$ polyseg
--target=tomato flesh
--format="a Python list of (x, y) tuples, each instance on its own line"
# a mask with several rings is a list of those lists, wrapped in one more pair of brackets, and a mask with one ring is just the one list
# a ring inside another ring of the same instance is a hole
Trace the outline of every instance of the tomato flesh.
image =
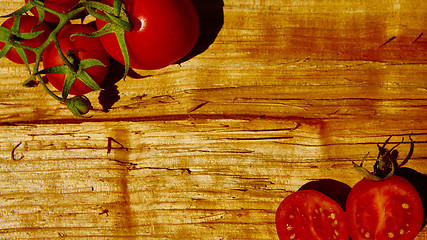
[(349, 220), (350, 233), (353, 240), (366, 240), (370, 239), (381, 240), (399, 239), (400, 240), (409, 240), (414, 239), (421, 229), (423, 214), (423, 209), (421, 199), (418, 193), (408, 180), (398, 176), (393, 176), (383, 181), (376, 182), (365, 179), (358, 182), (351, 191), (347, 199), (346, 207)]
[[(21, 40), (20, 43), (27, 46), (32, 47), (38, 47), (42, 45), (48, 38), (51, 31), (48, 25), (44, 23), (38, 24), (38, 18), (32, 16), (26, 15), (22, 15), (20, 21), (19, 32), (23, 33), (28, 32), (32, 32), (44, 31), (37, 36), (37, 37), (30, 39)], [(24, 62), (19, 55), (17, 51), (12, 47), (5, 55), (8, 59), (16, 63), (23, 64)], [(28, 63), (34, 63), (36, 59), (36, 54), (32, 51), (25, 48), (24, 50)], [(6, 20), (1, 26), (6, 28), (11, 29), (14, 22), (15, 17), (11, 17)], [(6, 44), (0, 41), (0, 49), (2, 49)]]
[[(199, 31), (199, 20), (196, 9), (191, 0), (128, 0), (124, 2), (133, 27), (131, 32), (125, 32), (125, 37), (130, 59), (130, 67), (137, 69), (157, 69), (162, 68), (174, 63), (184, 57), (193, 47), (198, 39)], [(115, 34), (108, 34), (101, 37), (102, 43), (109, 54), (120, 63), (124, 64), (123, 56), (118, 44)], [(107, 23), (97, 19), (97, 28), (100, 29)], [(113, 0), (104, 0), (103, 2), (113, 5)]]
[(347, 221), (345, 214), (341, 207), (333, 200), (324, 194), (314, 190), (302, 190), (292, 194), (285, 198), (276, 211), (276, 227), (279, 239), (284, 240), (296, 239), (305, 240), (349, 240), (349, 233)]

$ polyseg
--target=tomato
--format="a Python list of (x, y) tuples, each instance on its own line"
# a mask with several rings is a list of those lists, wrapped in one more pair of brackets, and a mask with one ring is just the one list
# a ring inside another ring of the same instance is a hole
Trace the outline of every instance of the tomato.
[[(45, 6), (49, 8), (58, 12), (65, 13), (66, 13), (72, 8), (80, 1), (78, 0), (43, 0), (44, 6)], [(45, 12), (45, 16), (44, 21), (51, 22), (59, 22), (59, 18), (55, 15), (46, 11)], [(30, 10), (37, 18), (39, 15), (37, 10), (35, 7)], [(26, 4), (29, 0), (25, 0)]]
[[(73, 52), (77, 61), (81, 61), (85, 59), (97, 59), (102, 62), (105, 66), (93, 66), (86, 69), (86, 71), (98, 85), (102, 82), (106, 75), (110, 59), (108, 54), (103, 48), (100, 39), (96, 38), (81, 36), (74, 36), (70, 38), (71, 35), (75, 33), (90, 33), (96, 31), (96, 29), (88, 25), (78, 24), (69, 24), (62, 29), (58, 35), (58, 40), (62, 51), (65, 55), (68, 50), (74, 51)], [(43, 53), (43, 66), (46, 68), (64, 64), (54, 44), (52, 42)], [(83, 95), (93, 90), (78, 79), (72, 85), (69, 93), (73, 95)], [(58, 74), (47, 74), (46, 76), (48, 80), (53, 86), (59, 90), (62, 90), (65, 78), (65, 74)]]
[[(35, 16), (22, 15), (20, 20), (19, 31), (21, 33), (34, 31), (32, 32), (44, 31), (36, 37), (31, 39), (20, 40), (20, 44), (32, 47), (38, 47), (42, 45), (46, 41), (49, 36), (50, 32), (51, 32), (49, 27), (46, 23), (42, 23), (37, 26), (38, 22), (38, 18), (34, 17)], [(15, 48), (11, 48), (5, 55), (8, 59), (16, 63), (24, 64), (24, 62), (19, 55)], [(36, 59), (36, 55), (32, 50), (24, 49), (28, 62), (29, 63), (34, 63)], [(6, 28), (11, 29), (14, 22), (15, 17), (11, 17), (6, 20), (1, 26)], [(1, 50), (5, 45), (5, 42), (0, 42), (0, 46)]]
[(341, 240), (349, 240), (349, 231), (346, 216), (342, 208), (333, 200), (324, 194), (314, 190), (300, 190), (286, 197), (279, 206), (276, 212), (276, 229), (280, 240), (288, 240), (324, 240), (328, 239)]
[(361, 180), (352, 188), (347, 199), (346, 208), (349, 220), (350, 234), (353, 240), (363, 240), (368, 239), (383, 240), (388, 239), (411, 240), (415, 238), (420, 231), (423, 219), (423, 209), (421, 199), (417, 191), (411, 183), (405, 179), (399, 176), (393, 176), (385, 180), (377, 182), (365, 179)]
[[(137, 69), (157, 69), (162, 68), (174, 63), (184, 57), (193, 47), (198, 39), (199, 31), (199, 20), (196, 9), (191, 0), (125, 0), (124, 2), (133, 27), (131, 32), (125, 32), (126, 44), (128, 48), (130, 60), (130, 67)], [(124, 64), (123, 56), (118, 43), (114, 34), (108, 34), (101, 37), (101, 41), (109, 54), (120, 63)], [(96, 20), (98, 29), (102, 28), (105, 24), (105, 21)], [(112, 6), (113, 0), (103, 0)]]

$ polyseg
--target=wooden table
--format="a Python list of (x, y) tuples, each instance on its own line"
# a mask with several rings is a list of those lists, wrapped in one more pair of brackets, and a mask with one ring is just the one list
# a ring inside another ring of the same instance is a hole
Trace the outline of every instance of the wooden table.
[[(369, 163), (373, 162), (378, 151), (376, 144), (383, 142), (392, 134), (392, 144), (405, 140), (398, 148), (402, 160), (409, 150), (409, 133), (416, 142), (414, 154), (407, 166), (422, 174), (427, 174), (427, 2), (423, 0), (363, 0), (341, 1), (289, 0), (195, 0), (202, 21), (200, 41), (195, 49), (196, 56), (180, 64), (153, 71), (136, 70), (131, 76), (100, 92), (87, 94), (95, 108), (89, 120), (74, 118), (66, 108), (47, 95), (41, 87), (25, 88), (20, 85), (28, 76), (26, 69), (5, 59), (0, 60), (0, 234), (1, 239), (267, 239), (277, 239), (274, 221), (275, 211), (282, 199), (302, 186), (320, 179), (333, 179), (338, 192), (362, 179), (352, 168), (352, 161), (358, 161), (369, 151)], [(22, 0), (0, 0), (1, 13), (6, 14), (23, 5)], [(425, 227), (416, 239), (427, 239), (427, 231)]]

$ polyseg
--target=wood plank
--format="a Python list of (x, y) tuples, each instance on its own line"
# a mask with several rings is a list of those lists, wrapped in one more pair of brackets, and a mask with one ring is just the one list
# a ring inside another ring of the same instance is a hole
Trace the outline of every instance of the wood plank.
[[(19, 125), (6, 127), (14, 133), (13, 142), (1, 142), (2, 211), (4, 217), (1, 224), (4, 236), (22, 236), (28, 234), (43, 238), (55, 237), (60, 233), (73, 238), (84, 238), (88, 236), (126, 238), (138, 237), (165, 238), (204, 238), (200, 232), (231, 238), (275, 239), (274, 212), (283, 197), (309, 182), (319, 179), (330, 178), (351, 186), (360, 178), (352, 168), (351, 161), (361, 159), (366, 152), (371, 152), (370, 161), (374, 158), (376, 147), (375, 143), (383, 141), (386, 136), (370, 136), (356, 129), (352, 130), (336, 128), (332, 136), (316, 134), (314, 128), (321, 132), (320, 127), (302, 123), (297, 128), (294, 121), (276, 122), (277, 126), (270, 125), (271, 119), (235, 120), (205, 120), (190, 119), (162, 122), (114, 122), (69, 124), (66, 128), (61, 124)], [(412, 136), (417, 142), (413, 159), (408, 166), (421, 172), (426, 166), (427, 135), (423, 132)], [(15, 151), (16, 157), (24, 156), (22, 160), (12, 161), (10, 153), (18, 142), (24, 142)], [(107, 137), (112, 137), (123, 146), (113, 142), (112, 149), (108, 154)], [(403, 156), (409, 149), (408, 141), (399, 148)], [(8, 139), (7, 133), (3, 131), (0, 139)], [(395, 137), (393, 142), (400, 141), (400, 137)]]

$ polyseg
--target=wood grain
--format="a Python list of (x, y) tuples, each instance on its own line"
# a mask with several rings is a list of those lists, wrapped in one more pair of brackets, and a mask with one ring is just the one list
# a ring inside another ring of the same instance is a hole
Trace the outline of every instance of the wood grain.
[[(41, 87), (25, 88), (20, 85), (28, 76), (25, 67), (0, 59), (0, 239), (277, 239), (274, 218), (275, 211), (282, 199), (304, 185), (323, 179), (335, 180), (329, 191), (341, 196), (361, 178), (352, 168), (352, 161), (359, 160), (368, 152), (371, 164), (377, 153), (376, 144), (393, 135), (392, 144), (405, 140), (398, 148), (402, 160), (409, 150), (409, 134), (415, 141), (415, 150), (408, 167), (422, 174), (427, 174), (427, 110), (427, 56), (427, 2), (422, 0), (378, 1), (332, 1), (232, 0), (218, 1), (196, 0), (195, 4), (201, 14), (202, 27), (200, 39), (190, 59), (163, 69), (151, 71), (137, 70), (124, 81), (111, 78), (103, 91), (88, 94), (95, 108), (90, 119), (84, 120), (73, 117), (67, 109), (50, 98)], [(0, 0), (2, 14), (9, 13), (23, 4), (19, 0)], [(416, 239), (427, 239), (425, 227)], [(115, 139), (108, 150), (108, 138)], [(119, 66), (111, 72), (121, 72)]]

